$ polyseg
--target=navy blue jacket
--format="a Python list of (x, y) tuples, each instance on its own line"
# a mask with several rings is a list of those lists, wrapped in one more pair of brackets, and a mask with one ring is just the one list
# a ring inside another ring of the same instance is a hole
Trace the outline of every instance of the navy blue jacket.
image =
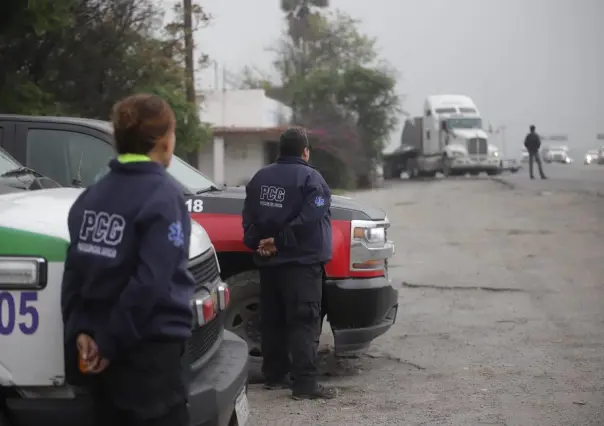
[(525, 140), (524, 145), (528, 152), (531, 153), (536, 153), (538, 152), (541, 145), (541, 141), (539, 136), (538, 134), (534, 132), (529, 132), (525, 138)]
[(253, 250), (257, 250), (260, 240), (266, 238), (275, 238), (277, 253), (270, 257), (255, 256), (256, 263), (262, 266), (273, 266), (292, 263), (303, 264), (327, 263), (332, 257), (331, 192), (321, 174), (300, 158), (292, 157), (280, 157), (276, 162), (263, 168), (256, 173), (246, 187), (246, 196), (243, 212), (244, 245)]
[(188, 270), (189, 244), (191, 225), (182, 194), (159, 164), (149, 161), (139, 161), (124, 163), (112, 159), (109, 173), (84, 191), (75, 202), (69, 213), (68, 224), (71, 241), (66, 258), (62, 289), (62, 309), (66, 344), (72, 344), (79, 333), (89, 333), (98, 345), (101, 356), (113, 360), (142, 341), (150, 339), (170, 339), (185, 340), (190, 336), (192, 320), (191, 300), (194, 289), (194, 281)]

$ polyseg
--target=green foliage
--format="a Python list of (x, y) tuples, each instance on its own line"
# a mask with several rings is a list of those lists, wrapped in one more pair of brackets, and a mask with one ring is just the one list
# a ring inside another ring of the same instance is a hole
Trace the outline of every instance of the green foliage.
[[(326, 2), (315, 2), (307, 0), (285, 0), (280, 3), (288, 24), (287, 32), (274, 50), (275, 56), (274, 66), (280, 77), (280, 81), (274, 84), (273, 93), (278, 93), (280, 100), (293, 106), (295, 122), (322, 131), (313, 143), (314, 149), (323, 152), (312, 157), (318, 160), (317, 165), (333, 183), (343, 187), (348, 185), (349, 176), (357, 184), (366, 185), (371, 179), (370, 175), (374, 164), (380, 160), (382, 150), (397, 122), (400, 114), (400, 100), (395, 91), (396, 81), (395, 75), (386, 64), (379, 62), (374, 39), (359, 31), (359, 21), (340, 11), (325, 11)], [(256, 80), (258, 85), (267, 83)]]
[[(164, 29), (161, 23), (166, 11), (161, 7), (174, 7), (178, 13), (179, 0), (163, 3), (150, 0), (20, 0), (7, 0), (0, 10), (5, 23), (0, 28), (0, 112), (37, 115), (73, 115), (108, 120), (112, 105), (123, 97), (142, 91), (155, 93), (165, 98), (174, 108), (178, 123), (177, 132), (178, 150), (181, 154), (193, 151), (210, 138), (208, 129), (200, 123), (193, 105), (186, 103), (184, 85), (184, 30), (181, 20), (169, 23)], [(210, 18), (199, 4), (194, 4), (193, 11), (196, 28), (204, 26)], [(175, 16), (182, 17), (182, 11)]]

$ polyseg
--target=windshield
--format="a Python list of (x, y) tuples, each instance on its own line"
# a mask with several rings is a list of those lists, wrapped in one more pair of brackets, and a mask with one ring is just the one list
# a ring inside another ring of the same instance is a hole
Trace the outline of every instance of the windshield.
[(481, 118), (473, 117), (471, 118), (451, 118), (447, 119), (447, 127), (449, 130), (456, 129), (482, 129), (482, 122)]
[(2, 149), (0, 147), (0, 174), (2, 174), (8, 172), (8, 171), (20, 168), (21, 167), (23, 167), (18, 163), (9, 155)]
[(169, 167), (167, 168), (167, 172), (178, 182), (188, 190), (189, 192), (194, 193), (204, 189), (210, 188), (212, 186), (216, 186), (212, 181), (178, 157), (174, 156)]
[[(172, 160), (170, 165), (167, 169), (167, 171), (187, 192), (194, 193), (215, 186), (214, 182), (212, 181), (197, 170), (175, 155)], [(113, 127), (111, 123), (105, 121), (104, 124), (111, 133), (113, 133)]]

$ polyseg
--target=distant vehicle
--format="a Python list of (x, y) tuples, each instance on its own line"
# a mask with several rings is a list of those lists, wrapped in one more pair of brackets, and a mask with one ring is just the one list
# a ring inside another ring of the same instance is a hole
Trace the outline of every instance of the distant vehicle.
[(597, 163), (600, 164), (604, 164), (604, 146), (603, 146), (598, 150)]
[(519, 160), (515, 158), (505, 158), (507, 159), (502, 159), (501, 162), (500, 166), (502, 171), (508, 171), (512, 173), (515, 173), (519, 171), (522, 167)]
[(598, 150), (596, 149), (591, 149), (593, 150), (588, 150), (586, 154), (585, 155), (584, 164), (587, 165), (596, 163), (597, 165), (598, 157)]
[(468, 173), (475, 175), (484, 172), (493, 175), (501, 173), (499, 152), (497, 148), (489, 143), (488, 134), (484, 131), (481, 115), (471, 98), (461, 95), (432, 95), (427, 98), (424, 104), (424, 114), (406, 121), (403, 131), (400, 146), (395, 152), (384, 156), (384, 176), (391, 179), (400, 177), (402, 172), (406, 172), (410, 178), (425, 177), (434, 177), (438, 171), (447, 176), (460, 175)]
[(529, 154), (527, 150), (525, 149), (524, 148), (521, 154), (521, 163), (528, 163), (529, 161)]
[(569, 164), (573, 162), (568, 153), (568, 147), (564, 146), (550, 146), (542, 149), (542, 157), (545, 162), (550, 163), (554, 162), (564, 164)]

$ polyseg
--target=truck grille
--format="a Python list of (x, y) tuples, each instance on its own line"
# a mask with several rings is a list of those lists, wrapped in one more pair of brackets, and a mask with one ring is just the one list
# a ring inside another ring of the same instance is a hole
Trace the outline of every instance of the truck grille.
[(214, 281), (219, 275), (219, 271), (218, 264), (214, 255), (214, 251), (209, 249), (206, 253), (202, 254), (199, 258), (193, 259), (192, 263), (189, 267), (189, 272), (192, 274), (196, 284), (195, 291), (198, 291), (204, 284), (206, 285)]
[(488, 146), (486, 138), (470, 138), (467, 143), (468, 153), (471, 154), (485, 155), (488, 154)]
[(224, 313), (220, 313), (216, 318), (202, 327), (194, 329), (191, 337), (187, 344), (189, 358), (192, 363), (196, 361), (205, 355), (219, 338), (223, 328), (224, 318), (223, 319)]
[[(191, 337), (187, 343), (188, 354), (190, 362), (193, 363), (205, 355), (219, 338), (222, 330), (224, 321), (221, 313), (213, 320), (201, 327), (194, 325)], [(195, 292), (199, 291), (202, 287), (214, 284), (219, 276), (219, 267), (213, 250), (210, 249), (190, 262), (189, 271), (194, 278), (195, 282)]]

